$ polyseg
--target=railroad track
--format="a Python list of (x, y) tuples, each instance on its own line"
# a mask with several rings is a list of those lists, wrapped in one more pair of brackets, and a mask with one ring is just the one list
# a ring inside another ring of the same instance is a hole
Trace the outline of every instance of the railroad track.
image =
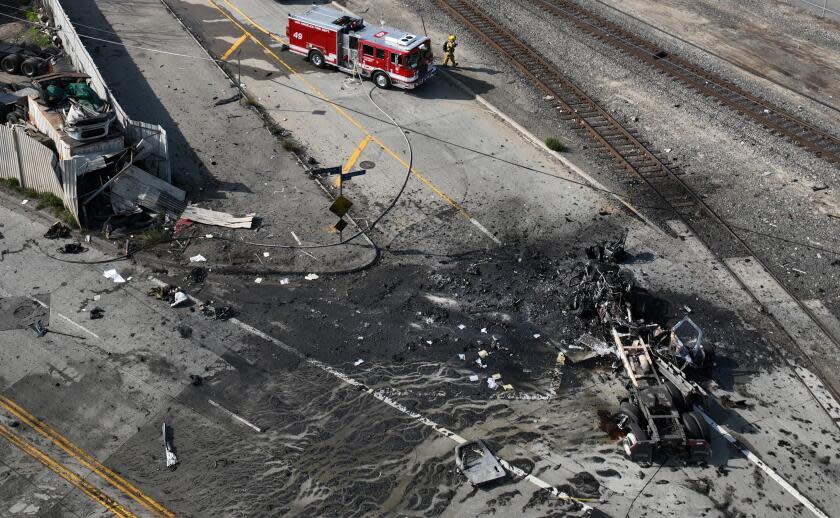
[(806, 148), (818, 156), (834, 163), (840, 163), (840, 138), (813, 126), (806, 121), (767, 101), (753, 95), (731, 82), (666, 51), (657, 45), (592, 12), (572, 0), (527, 0), (530, 4), (550, 15), (571, 22), (579, 29), (608, 45), (633, 57), (656, 70), (664, 73), (673, 79), (760, 124), (798, 146)]
[[(461, 24), (502, 56), (562, 111), (562, 118), (576, 124), (597, 143), (600, 149), (609, 156), (619, 167), (647, 185), (661, 203), (662, 208), (671, 212), (685, 223), (706, 245), (736, 279), (738, 278), (723, 259), (734, 257), (751, 256), (787, 291), (799, 306), (829, 338), (830, 333), (808, 307), (803, 304), (772, 272), (743, 238), (693, 191), (667, 163), (647, 147), (647, 142), (634, 130), (626, 128), (567, 78), (549, 61), (469, 0), (436, 0), (439, 5)], [(818, 363), (805, 352), (791, 335), (791, 342), (836, 400), (840, 401), (840, 393)]]

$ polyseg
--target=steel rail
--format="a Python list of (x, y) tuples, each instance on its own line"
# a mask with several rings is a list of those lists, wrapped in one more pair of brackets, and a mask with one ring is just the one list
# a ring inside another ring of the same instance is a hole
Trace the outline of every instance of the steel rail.
[[(642, 180), (664, 203), (663, 207), (677, 215), (718, 259), (739, 256), (752, 256), (826, 335), (839, 349), (839, 345), (819, 318), (788, 289), (744, 239), (671, 169), (651, 151), (633, 130), (625, 128), (591, 98), (562, 74), (552, 63), (484, 12), (470, 0), (436, 0), (439, 5), (455, 19), (497, 52), (528, 79), (553, 102), (564, 111), (563, 118), (576, 123), (591, 136), (608, 155), (625, 170)], [(803, 350), (794, 337), (788, 334), (793, 346), (812, 367), (826, 389), (839, 402), (840, 394), (816, 360)], [(724, 260), (722, 264), (748, 293), (753, 294)], [(771, 319), (784, 331), (784, 327), (771, 315)], [(814, 401), (828, 411), (815, 395)], [(806, 390), (813, 395), (813, 391), (805, 384)], [(794, 370), (794, 375), (804, 382)]]
[(678, 56), (668, 53), (658, 45), (631, 32), (571, 0), (528, 0), (529, 4), (552, 16), (569, 21), (577, 28), (607, 45), (622, 51), (692, 89), (751, 119), (799, 146), (807, 148), (816, 155), (835, 163), (840, 163), (840, 138), (814, 126), (801, 118), (768, 101), (751, 94), (735, 84)]

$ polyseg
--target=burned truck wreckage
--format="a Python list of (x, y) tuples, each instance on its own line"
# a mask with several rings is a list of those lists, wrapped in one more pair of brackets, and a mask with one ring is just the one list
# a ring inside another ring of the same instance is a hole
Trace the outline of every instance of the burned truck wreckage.
[(621, 268), (620, 263), (629, 256), (624, 249), (624, 239), (594, 247), (587, 250), (588, 260), (577, 264), (568, 278), (573, 295), (569, 310), (589, 326), (591, 334), (602, 345), (589, 347), (617, 357), (616, 368), (625, 373), (628, 397), (620, 401), (616, 424), (626, 434), (620, 443), (628, 456), (638, 463), (651, 463), (657, 451), (683, 456), (692, 462), (706, 462), (711, 454), (710, 428), (702, 413), (694, 409), (705, 406), (708, 394), (694, 379), (700, 377), (714, 363), (714, 350), (703, 343), (703, 331), (687, 316), (670, 328), (645, 320), (645, 304), (629, 270)]

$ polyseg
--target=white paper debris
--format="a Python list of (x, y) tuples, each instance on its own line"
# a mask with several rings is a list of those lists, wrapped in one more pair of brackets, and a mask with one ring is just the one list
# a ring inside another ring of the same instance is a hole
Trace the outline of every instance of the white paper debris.
[(459, 324), (457, 327), (461, 330), (465, 329), (467, 327), (463, 324)]
[(101, 299), (101, 295), (97, 294), (98, 295), (94, 295), (93, 300), (95, 301), (99, 301)]
[(314, 273), (311, 273), (307, 275), (306, 274), (305, 279), (310, 281), (315, 280), (316, 280), (320, 277), (318, 275)]
[(468, 377), (471, 382), (475, 382), (479, 380), (479, 376), (477, 375), (472, 375)]
[(263, 282), (263, 278), (259, 277), (257, 277), (254, 281), (255, 283), (260, 284)]
[(114, 269), (104, 271), (103, 276), (106, 278), (110, 279), (115, 283), (122, 283), (126, 282), (124, 278)]
[(497, 373), (495, 374), (493, 374), (492, 377), (493, 379), (498, 381), (499, 380), (502, 378), (501, 374)]
[(364, 360), (362, 359), (358, 359), (354, 362), (354, 366), (358, 366), (364, 363)]
[(485, 333), (486, 335), (487, 331), (487, 328), (482, 328), (481, 331), (481, 333)]
[(210, 239), (213, 238), (213, 234), (206, 234), (205, 237), (206, 239)]
[(462, 353), (459, 353), (458, 356), (460, 360), (465, 361), (466, 357), (466, 354)]
[(485, 350), (480, 350), (478, 353), (478, 354), (480, 358), (484, 358), (488, 356), (490, 354)]
[(179, 291), (174, 294), (174, 300), (172, 304), (171, 302), (171, 307), (175, 307), (180, 305), (186, 302), (188, 299), (187, 295), (183, 292)]
[(270, 254), (269, 252), (263, 252), (263, 257), (267, 258), (271, 255)]
[(189, 258), (190, 263), (191, 262), (204, 262), (207, 260), (206, 259), (203, 255), (199, 254)]
[(497, 389), (499, 385), (496, 382), (492, 377), (488, 378), (487, 379), (487, 386), (492, 390), (493, 390)]
[(289, 284), (289, 280), (288, 278), (284, 278), (279, 281), (281, 285), (285, 285)]
[(23, 199), (25, 200), (22, 200), (21, 204), (23, 205), (27, 204), (29, 200), (27, 199)]
[(533, 337), (534, 339), (538, 339), (542, 336), (539, 334), (534, 334)]

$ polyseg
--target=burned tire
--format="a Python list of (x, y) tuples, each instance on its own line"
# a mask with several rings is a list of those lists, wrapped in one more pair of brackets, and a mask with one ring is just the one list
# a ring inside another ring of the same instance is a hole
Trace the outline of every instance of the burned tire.
[(702, 415), (695, 411), (681, 413), (681, 419), (687, 435), (689, 439), (701, 439), (710, 442), (711, 436), (711, 430), (708, 424), (705, 420)]
[(20, 72), (24, 75), (28, 77), (33, 77), (39, 75), (43, 67), (43, 61), (39, 58), (31, 58), (24, 61), (20, 65)]
[(382, 89), (386, 89), (390, 88), (391, 84), (390, 78), (386, 74), (382, 72), (376, 72), (373, 76), (373, 80), (377, 87)]
[(675, 409), (679, 412), (684, 412), (689, 409), (688, 404), (683, 394), (679, 390), (673, 383), (669, 381), (665, 381), (665, 386), (667, 389), (670, 396)]
[(7, 114), (5, 118), (6, 123), (11, 124), (19, 124), (23, 122), (23, 118), (16, 112), (12, 112), (8, 114)]
[(638, 422), (630, 420), (627, 424), (628, 432), (623, 440), (622, 444), (626, 454), (630, 457), (632, 457), (632, 446), (638, 443), (649, 439), (648, 435)]
[(16, 74), (18, 73), (21, 61), (21, 57), (17, 54), (10, 54), (2, 59), (2, 62), (0, 62), (0, 68), (5, 72), (9, 74)]
[(620, 404), (619, 409), (619, 414), (622, 414), (628, 416), (629, 420), (639, 424), (643, 423), (643, 418), (640, 409), (629, 401), (624, 399)]
[(326, 66), (325, 58), (321, 52), (317, 50), (312, 50), (309, 54), (310, 63), (319, 68), (325, 68)]

